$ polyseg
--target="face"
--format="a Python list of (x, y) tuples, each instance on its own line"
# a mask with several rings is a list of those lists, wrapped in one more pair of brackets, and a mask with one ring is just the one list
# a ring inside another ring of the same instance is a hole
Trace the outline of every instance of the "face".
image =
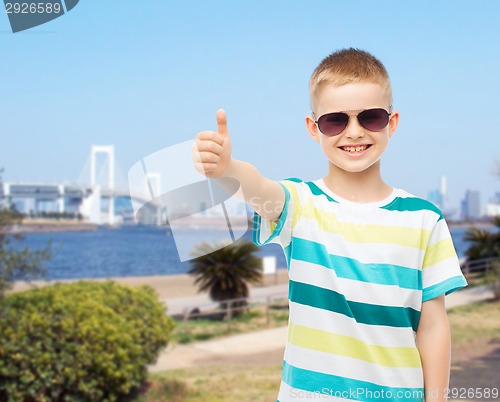
[(306, 126), (313, 139), (319, 143), (332, 168), (355, 173), (368, 171), (380, 167), (380, 159), (388, 144), (389, 138), (395, 133), (399, 119), (399, 114), (396, 110), (391, 113), (388, 126), (379, 131), (373, 132), (362, 127), (358, 122), (355, 116), (351, 116), (347, 126), (340, 134), (333, 136), (327, 136), (320, 132), (315, 121), (325, 114), (335, 112), (345, 112), (350, 115), (355, 115), (364, 109), (381, 108), (389, 111), (390, 97), (379, 84), (371, 83), (349, 83), (339, 87), (329, 86), (321, 89), (314, 100), (313, 107), (314, 116), (310, 115), (306, 116)]

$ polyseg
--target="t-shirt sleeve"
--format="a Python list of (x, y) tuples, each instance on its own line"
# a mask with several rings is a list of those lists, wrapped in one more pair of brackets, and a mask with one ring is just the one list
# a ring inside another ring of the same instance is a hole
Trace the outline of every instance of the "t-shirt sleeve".
[(423, 302), (437, 297), (443, 294), (447, 295), (468, 285), (461, 269), (459, 261), (451, 236), (448, 226), (444, 218), (440, 218), (436, 223), (430, 235), (429, 240), (424, 256), (422, 268), (422, 279), (423, 287), (422, 300)]
[(285, 194), (285, 202), (280, 216), (277, 221), (272, 221), (264, 218), (255, 212), (253, 218), (253, 242), (258, 246), (274, 243), (281, 245), (284, 250), (290, 243), (292, 234), (294, 207), (296, 207), (298, 200), (297, 188), (295, 187), (295, 183), (288, 180), (283, 180), (278, 182), (284, 190)]

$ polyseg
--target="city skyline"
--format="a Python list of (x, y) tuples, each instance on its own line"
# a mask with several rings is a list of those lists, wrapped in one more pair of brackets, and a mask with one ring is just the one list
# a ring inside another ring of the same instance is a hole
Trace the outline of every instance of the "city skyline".
[(0, 163), (5, 181), (48, 182), (73, 182), (79, 178), (91, 144), (116, 144), (118, 165), (124, 175), (137, 160), (160, 149), (194, 138), (197, 132), (215, 128), (215, 110), (226, 108), (235, 158), (252, 163), (266, 176), (275, 180), (291, 177), (313, 180), (326, 175), (326, 159), (305, 129), (304, 118), (309, 111), (308, 80), (315, 66), (326, 54), (343, 47), (358, 47), (370, 51), (386, 65), (391, 78), (395, 107), (401, 114), (400, 125), (381, 161), (385, 182), (426, 199), (429, 190), (438, 188), (441, 175), (447, 176), (449, 203), (458, 208), (467, 189), (480, 191), (483, 203), (499, 191), (499, 178), (492, 175), (500, 156), (500, 137), (495, 132), (496, 98), (500, 88), (500, 50), (494, 41), (500, 34), (496, 18), (500, 11), (500, 3), (486, 0), (480, 8), (466, 1), (404, 3), (386, 0), (385, 6), (367, 2), (355, 5), (341, 2), (314, 1), (306, 7), (302, 1), (288, 2), (286, 7), (259, 1), (247, 4), (224, 1), (209, 3), (189, 1), (178, 4), (166, 2), (137, 5), (120, 2), (119, 8), (109, 3), (82, 2), (69, 14), (30, 31), (11, 34), (6, 14), (0, 15), (0, 48), (4, 57), (0, 66), (2, 98)]
[[(444, 215), (455, 220), (460, 219), (475, 219), (495, 215), (500, 215), (500, 192), (495, 192), (494, 195), (486, 198), (477, 190), (466, 188), (460, 198), (458, 205), (451, 205), (448, 199), (448, 188), (446, 176), (440, 176), (440, 189), (430, 189), (424, 198), (430, 201), (440, 208)], [(75, 190), (80, 186), (90, 188), (93, 186), (92, 182), (100, 186), (104, 189), (108, 189), (106, 182), (111, 180), (116, 189), (121, 191), (121, 195), (129, 190), (129, 184), (114, 178), (110, 179), (108, 175), (109, 171), (109, 165), (104, 165), (104, 168), (94, 167), (96, 179), (86, 181), (61, 183), (8, 182), (4, 180), (10, 186), (18, 184), (26, 186), (32, 185), (46, 186), (52, 191), (54, 186), (68, 186), (76, 185)], [(178, 205), (179, 211), (187, 207), (192, 208), (193, 205), (201, 205), (206, 204), (206, 201), (193, 199), (188, 206), (184, 200), (184, 204)], [(158, 182), (158, 187), (156, 192), (161, 192), (161, 184), (163, 180), (159, 174), (156, 174)], [(473, 197), (473, 207), (474, 213), (470, 212), (469, 197)], [(206, 211), (207, 212), (200, 215), (212, 215), (215, 213)], [(0, 185), (0, 197), (5, 191)], [(113, 171), (121, 170), (115, 165)], [(112, 144), (105, 147), (113, 148)], [(200, 207), (198, 210), (202, 211), (205, 209)], [(174, 206), (171, 200), (169, 205)], [(2, 184), (2, 180), (0, 175), (0, 184)], [(247, 209), (252, 209), (247, 205)], [(25, 208), (20, 209), (22, 212)], [(86, 162), (85, 167), (88, 167)]]

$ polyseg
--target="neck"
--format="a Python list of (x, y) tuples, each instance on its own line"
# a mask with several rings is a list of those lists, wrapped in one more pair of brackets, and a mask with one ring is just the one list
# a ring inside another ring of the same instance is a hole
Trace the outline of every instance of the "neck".
[(341, 197), (350, 201), (363, 203), (380, 201), (391, 195), (392, 187), (385, 183), (382, 179), (380, 172), (380, 160), (369, 168), (361, 172), (347, 172), (330, 163), (328, 173), (324, 178), (324, 182), (333, 192)]

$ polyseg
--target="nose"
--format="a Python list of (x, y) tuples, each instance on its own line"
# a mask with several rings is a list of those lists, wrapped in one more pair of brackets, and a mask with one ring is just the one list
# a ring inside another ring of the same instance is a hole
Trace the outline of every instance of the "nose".
[(360, 138), (364, 137), (364, 128), (360, 125), (358, 120), (356, 116), (352, 115), (349, 118), (348, 124), (346, 128), (345, 127), (344, 135), (349, 138)]

